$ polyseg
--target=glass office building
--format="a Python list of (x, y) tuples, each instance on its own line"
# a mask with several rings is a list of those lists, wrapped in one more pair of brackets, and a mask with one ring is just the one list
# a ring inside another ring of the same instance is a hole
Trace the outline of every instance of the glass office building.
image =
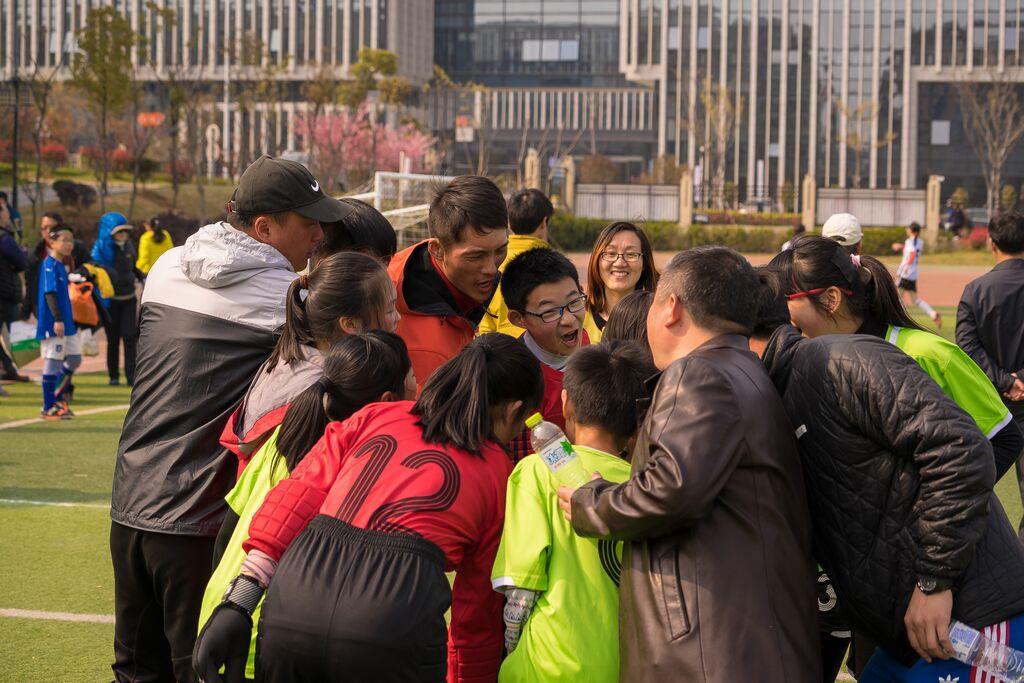
[(438, 106), (438, 116), (470, 115), (480, 129), (486, 129), (495, 170), (511, 170), (522, 155), (522, 143), (542, 149), (542, 155), (602, 153), (635, 170), (640, 170), (652, 151), (655, 140), (655, 90), (648, 85), (628, 82), (623, 73), (620, 58), (620, 8), (618, 0), (437, 0), (435, 7), (434, 60), (457, 82), (472, 82), (488, 87), (470, 106), (453, 103)]
[[(1024, 84), (1024, 0), (621, 0), (624, 74), (632, 81), (653, 86), (658, 92), (657, 152), (676, 156), (693, 167), (701, 164), (714, 141), (700, 139), (708, 128), (707, 101), (720, 102), (723, 98), (701, 98), (702, 85), (710, 81), (737, 112), (725, 155), (726, 181), (735, 183), (741, 199), (775, 194), (787, 181), (798, 189), (804, 174), (811, 174), (820, 186), (921, 188), (930, 173), (947, 175), (945, 188), (967, 183), (980, 184), (980, 171), (965, 140), (952, 84), (961, 80), (983, 80), (995, 74)], [(1005, 172), (1019, 184), (1024, 174), (1024, 152), (1018, 147)]]

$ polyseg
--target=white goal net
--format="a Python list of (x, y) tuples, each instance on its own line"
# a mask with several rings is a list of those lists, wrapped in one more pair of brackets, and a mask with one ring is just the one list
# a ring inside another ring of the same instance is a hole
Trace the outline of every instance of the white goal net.
[(453, 179), (449, 176), (390, 172), (375, 172), (373, 191), (351, 196), (372, 204), (388, 218), (398, 235), (399, 249), (403, 248), (427, 237), (427, 226), (426, 221), (431, 199), (438, 188), (444, 186)]

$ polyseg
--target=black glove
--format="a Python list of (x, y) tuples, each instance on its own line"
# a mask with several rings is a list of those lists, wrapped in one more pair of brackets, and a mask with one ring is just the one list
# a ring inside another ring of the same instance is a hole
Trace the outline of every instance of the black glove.
[[(243, 683), (246, 664), (250, 647), (252, 630), (252, 618), (246, 610), (231, 602), (226, 601), (217, 606), (198, 636), (193, 652), (192, 661), (194, 670), (201, 681), (205, 683)], [(223, 665), (224, 675), (219, 674)]]

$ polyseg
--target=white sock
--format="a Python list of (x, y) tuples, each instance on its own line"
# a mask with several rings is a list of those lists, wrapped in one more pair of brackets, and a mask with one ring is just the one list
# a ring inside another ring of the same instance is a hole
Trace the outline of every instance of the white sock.
[(917, 307), (923, 312), (931, 318), (935, 318), (936, 314), (934, 310), (927, 302), (922, 299), (918, 298), (916, 302)]

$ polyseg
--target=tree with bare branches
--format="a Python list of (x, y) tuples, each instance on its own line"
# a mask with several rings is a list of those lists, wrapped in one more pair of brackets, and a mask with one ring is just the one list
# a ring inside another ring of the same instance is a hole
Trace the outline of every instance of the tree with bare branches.
[(865, 133), (865, 127), (870, 131), (871, 122), (877, 118), (880, 108), (879, 102), (873, 100), (863, 101), (855, 107), (850, 107), (841, 100), (837, 100), (836, 106), (841, 115), (846, 119), (846, 134), (844, 142), (849, 149), (853, 152), (854, 160), (851, 176), (852, 188), (860, 188), (862, 184), (863, 160), (864, 153), (870, 149), (878, 149), (891, 144), (898, 137), (891, 131), (878, 140), (870, 140), (870, 133)]
[(59, 73), (64, 64), (62, 63), (48, 67), (33, 60), (31, 69), (23, 75), (23, 82), (31, 96), (35, 118), (30, 134), (35, 154), (36, 168), (31, 198), (33, 214), (32, 225), (37, 224), (42, 212), (44, 189), (42, 182), (43, 160), (43, 142), (47, 135), (47, 130), (52, 104), (52, 98)]
[(982, 168), (987, 194), (987, 208), (990, 214), (994, 213), (1002, 180), (1002, 170), (1009, 155), (1024, 135), (1024, 100), (1019, 83), (1013, 83), (1007, 74), (997, 74), (993, 69), (984, 72), (984, 81), (958, 81), (954, 86), (962, 114), (963, 128), (969, 144)]
[(703, 175), (711, 180), (713, 200), (716, 208), (722, 208), (726, 174), (727, 154), (733, 144), (738, 113), (743, 110), (743, 97), (737, 97), (730, 88), (710, 78), (705, 77), (701, 83), (697, 98), (700, 106), (700, 113), (696, 113), (693, 120), (684, 122), (683, 126), (692, 132), (698, 144), (706, 150), (706, 166)]

